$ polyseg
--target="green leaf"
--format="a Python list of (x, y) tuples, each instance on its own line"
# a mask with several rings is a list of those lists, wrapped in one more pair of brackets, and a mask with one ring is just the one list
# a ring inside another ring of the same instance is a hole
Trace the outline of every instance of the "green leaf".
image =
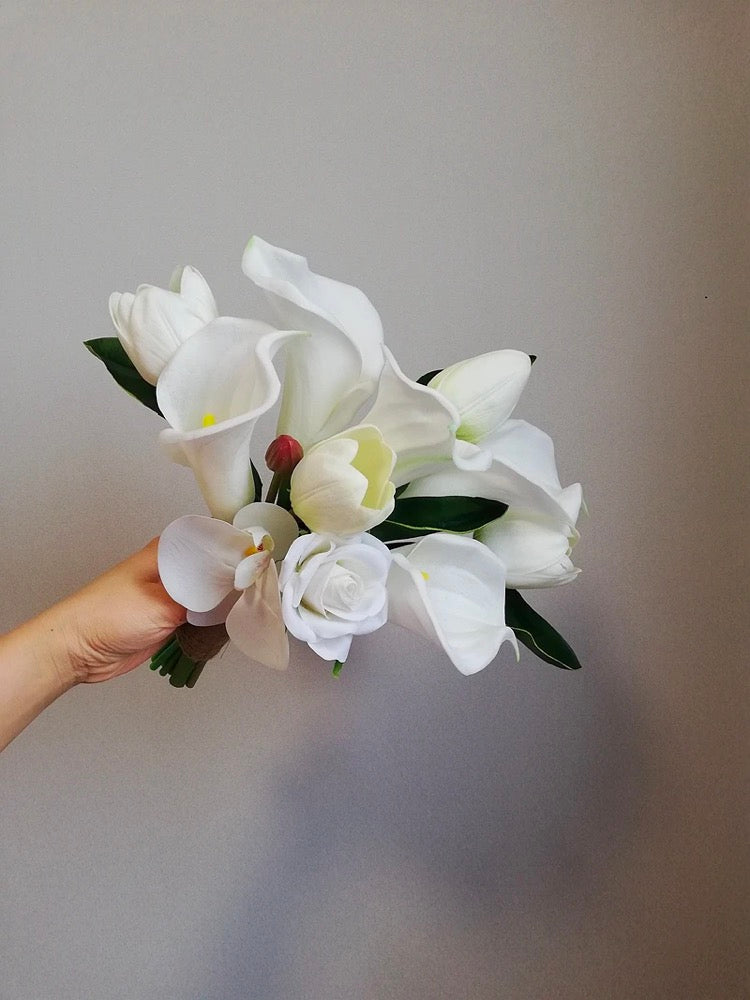
[(507, 589), (505, 600), (505, 617), (506, 625), (510, 626), (519, 640), (540, 658), (546, 662), (563, 669), (572, 670), (580, 669), (581, 665), (572, 649), (559, 633), (527, 603), (517, 590)]
[(339, 676), (344, 665), (344, 662), (336, 660), (332, 669), (332, 676), (337, 677)]
[(162, 415), (157, 403), (155, 387), (144, 380), (135, 367), (126, 353), (117, 337), (98, 338), (84, 342), (84, 346), (97, 358), (102, 361), (114, 379), (123, 389), (142, 403), (160, 415)]
[(437, 369), (424, 374), (420, 378), (416, 380), (418, 384), (424, 385), (426, 386), (429, 382), (433, 378), (440, 373), (443, 369)]
[(442, 531), (456, 533), (472, 531), (502, 516), (507, 511), (507, 505), (501, 502), (480, 497), (443, 496), (439, 497), (425, 497), (403, 498), (396, 500), (394, 510), (388, 519), (371, 529), (371, 534), (385, 543)]
[(255, 465), (252, 461), (250, 461), (254, 491), (254, 502), (258, 502), (262, 500), (262, 481), (259, 473)]

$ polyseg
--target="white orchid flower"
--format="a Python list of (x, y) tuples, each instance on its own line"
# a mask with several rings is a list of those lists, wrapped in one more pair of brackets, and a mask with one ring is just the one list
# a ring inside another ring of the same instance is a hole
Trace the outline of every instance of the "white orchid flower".
[(514, 632), (504, 622), (505, 571), (502, 563), (489, 549), (473, 539), (456, 535), (434, 534), (426, 536), (414, 545), (401, 548), (391, 553), (392, 562), (388, 581), (389, 603), (389, 620), (422, 636), (443, 649), (460, 672), (466, 675), (475, 673), (487, 666), (496, 656), (503, 642), (509, 641), (519, 653)]
[(112, 293), (109, 300), (110, 314), (122, 346), (140, 374), (150, 384), (155, 385), (161, 372), (180, 346), (195, 333), (218, 316), (215, 300), (203, 276), (194, 268), (187, 266), (174, 272), (169, 290), (146, 284), (139, 286), (135, 293)]
[(279, 397), (281, 384), (272, 362), (276, 350), (289, 339), (306, 335), (290, 331), (278, 331), (263, 322), (222, 317), (213, 321), (183, 344), (161, 374), (156, 391), (158, 404), (170, 427), (161, 432), (160, 440), (172, 458), (191, 467), (212, 515), (227, 521), (252, 498), (252, 479), (250, 465), (249, 444), (257, 419), (272, 407)]
[(511, 508), (503, 516), (489, 523), (474, 533), (474, 537), (489, 548), (503, 563), (506, 569), (506, 586), (515, 589), (550, 587), (566, 583), (574, 579), (581, 571), (572, 564), (570, 554), (578, 535), (574, 528), (569, 535), (547, 518)]
[(257, 237), (252, 237), (245, 250), (242, 265), (245, 274), (266, 293), (282, 328), (306, 331), (312, 336), (290, 342), (285, 349), (285, 380), (277, 433), (290, 435), (307, 447), (342, 430), (352, 423), (356, 413), (374, 391), (383, 363), (381, 347), (383, 340), (382, 324), (376, 311), (365, 295), (357, 288), (314, 273), (309, 268), (305, 258), (269, 244)]
[(306, 643), (323, 659), (344, 661), (348, 655), (353, 636), (373, 632), (385, 623), (388, 613), (388, 604), (386, 584), (390, 563), (390, 554), (386, 546), (371, 535), (365, 533), (338, 543), (329, 538), (315, 534), (302, 535), (292, 544), (282, 565), (279, 578), (284, 622), (293, 635)]
[(306, 452), (294, 469), (290, 483), (291, 507), (312, 532), (339, 537), (345, 537), (366, 531), (385, 519), (393, 511), (395, 486), (391, 479), (396, 455), (385, 441), (379, 429), (370, 425), (361, 425), (342, 432), (315, 445)]
[(273, 504), (259, 502), (248, 505), (238, 512), (232, 525), (221, 520), (199, 515), (187, 515), (172, 522), (161, 535), (158, 550), (158, 568), (163, 585), (173, 599), (188, 610), (187, 619), (191, 624), (205, 626), (225, 622), (228, 636), (249, 658), (281, 670), (288, 664), (288, 643), (283, 622), (275, 560), (282, 560), (297, 536), (298, 529), (293, 517), (282, 508)]
[(461, 440), (479, 445), (502, 427), (514, 409), (527, 382), (531, 371), (531, 360), (529, 355), (516, 350), (499, 350), (468, 359), (447, 367), (432, 378), (428, 383), (429, 387), (438, 391), (450, 401), (459, 412), (460, 420), (456, 435)]

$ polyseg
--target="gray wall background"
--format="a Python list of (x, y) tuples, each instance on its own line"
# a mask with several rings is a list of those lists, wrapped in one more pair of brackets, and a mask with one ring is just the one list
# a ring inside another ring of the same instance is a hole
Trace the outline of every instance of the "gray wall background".
[(747, 903), (746, 697), (742, 668), (747, 411), (740, 378), (746, 363), (746, 120), (740, 99), (747, 35), (742, 3), (460, 2), (23, 2), (1, 6), (3, 266), (0, 626), (8, 628), (90, 578), (201, 502), (188, 472), (161, 459), (155, 418), (119, 391), (80, 343), (108, 333), (107, 294), (146, 281), (163, 284), (176, 263), (192, 262), (208, 277), (224, 314), (257, 314), (257, 301), (238, 264), (250, 233), (307, 254), (316, 270), (362, 286), (382, 313), (388, 341), (412, 375), (500, 345), (540, 355), (519, 413), (553, 432), (564, 482), (582, 480), (591, 515), (582, 525), (580, 580), (537, 601), (577, 648), (586, 669), (572, 676), (506, 650), (488, 670), (467, 680), (415, 638), (390, 628), (361, 641), (340, 680), (300, 650), (288, 675), (279, 677), (229, 655), (206, 672), (194, 693), (176, 692), (143, 668), (119, 682), (71, 692), (22, 735), (0, 760), (0, 997), (4, 1000), (241, 1000), (628, 998), (738, 998), (744, 994)]

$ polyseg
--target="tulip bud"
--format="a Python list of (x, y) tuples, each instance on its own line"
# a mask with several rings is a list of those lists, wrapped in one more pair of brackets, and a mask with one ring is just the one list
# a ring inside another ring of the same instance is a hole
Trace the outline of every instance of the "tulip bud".
[(290, 496), (293, 511), (313, 532), (325, 535), (345, 537), (369, 530), (386, 518), (393, 511), (395, 486), (390, 478), (397, 457), (378, 429), (370, 425), (359, 425), (318, 443), (308, 450), (291, 477)]
[(265, 461), (268, 468), (273, 472), (286, 476), (290, 476), (292, 472), (303, 456), (303, 450), (301, 445), (294, 437), (283, 434), (273, 440), (265, 453)]

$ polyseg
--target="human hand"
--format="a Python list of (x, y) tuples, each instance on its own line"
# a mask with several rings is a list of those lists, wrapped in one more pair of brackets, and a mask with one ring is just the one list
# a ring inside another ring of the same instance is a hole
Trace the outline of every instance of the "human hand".
[(157, 539), (153, 539), (148, 545), (40, 615), (34, 622), (44, 630), (51, 657), (61, 678), (72, 683), (95, 683), (122, 675), (150, 658), (185, 620), (186, 610), (172, 600), (162, 586), (157, 569)]

